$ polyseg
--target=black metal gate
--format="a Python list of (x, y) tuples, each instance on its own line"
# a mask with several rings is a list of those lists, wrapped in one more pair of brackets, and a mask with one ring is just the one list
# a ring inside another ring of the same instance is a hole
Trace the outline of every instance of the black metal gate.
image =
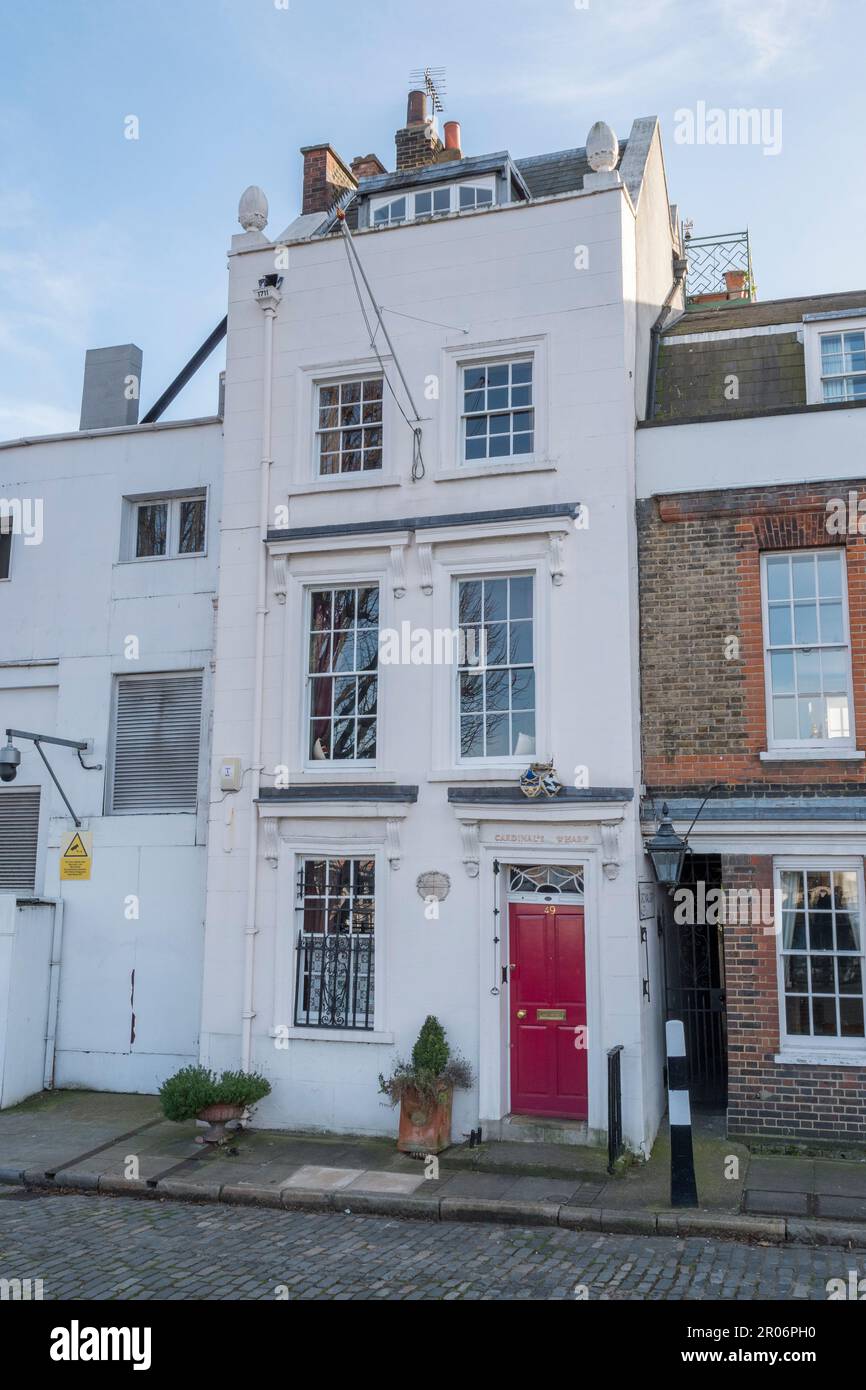
[[(717, 1109), (724, 1108), (727, 1102), (727, 1040), (723, 924), (705, 920), (708, 915), (702, 908), (708, 893), (721, 887), (721, 857), (712, 855), (687, 855), (680, 886), (694, 891), (693, 921), (675, 921), (675, 899), (666, 896), (663, 921), (665, 949), (666, 999), (667, 1018), (682, 1020), (685, 1032), (689, 1091), (693, 1105)], [(681, 909), (676, 916), (685, 915)]]

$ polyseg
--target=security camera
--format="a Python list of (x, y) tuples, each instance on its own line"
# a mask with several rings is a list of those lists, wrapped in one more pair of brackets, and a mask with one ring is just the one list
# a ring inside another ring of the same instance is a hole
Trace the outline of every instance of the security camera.
[(6, 746), (0, 749), (0, 779), (4, 782), (10, 782), (15, 779), (18, 767), (21, 761), (21, 752), (9, 742)]

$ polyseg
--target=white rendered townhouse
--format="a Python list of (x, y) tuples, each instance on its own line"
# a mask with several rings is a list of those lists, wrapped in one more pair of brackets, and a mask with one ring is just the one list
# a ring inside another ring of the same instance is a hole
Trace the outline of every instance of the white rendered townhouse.
[[(420, 93), (412, 93), (392, 173), (372, 154), (345, 166), (328, 144), (306, 148), (302, 215), (271, 241), (263, 193), (246, 192), (230, 254), (224, 478), (201, 1056), (210, 1066), (257, 1066), (273, 1084), (255, 1123), (294, 1129), (391, 1133), (396, 1121), (378, 1093), (378, 1076), (409, 1051), (424, 1017), (435, 1013), (475, 1071), (475, 1087), (455, 1096), (454, 1132), (603, 1139), (607, 1124), (607, 1052), (622, 1045), (623, 1127), (632, 1148), (649, 1148), (665, 1105), (656, 930), (641, 933), (637, 665), (634, 426), (645, 405), (651, 330), (665, 301), (678, 297), (676, 220), (669, 205), (657, 121), (637, 120), (624, 144), (598, 125), (584, 147), (517, 161), (506, 152), (468, 157), (453, 122), (441, 143)], [(519, 779), (531, 763), (553, 760), (563, 791), (526, 797)]]

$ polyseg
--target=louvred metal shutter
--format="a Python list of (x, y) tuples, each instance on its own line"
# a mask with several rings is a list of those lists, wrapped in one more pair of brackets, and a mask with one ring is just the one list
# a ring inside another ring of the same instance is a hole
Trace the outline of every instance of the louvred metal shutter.
[(35, 891), (40, 797), (39, 789), (30, 790), (0, 791), (0, 892), (15, 890)]
[(202, 675), (178, 675), (120, 678), (117, 685), (112, 797), (112, 811), (117, 812), (195, 812), (197, 800), (202, 694)]

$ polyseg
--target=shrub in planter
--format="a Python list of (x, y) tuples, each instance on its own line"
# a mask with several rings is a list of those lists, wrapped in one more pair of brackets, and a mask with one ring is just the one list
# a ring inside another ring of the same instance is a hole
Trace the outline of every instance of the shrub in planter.
[(420, 1031), (409, 1062), (398, 1060), (391, 1075), (379, 1077), (380, 1092), (388, 1096), (393, 1106), (400, 1104), (401, 1112), (397, 1147), (400, 1151), (420, 1155), (436, 1153), (449, 1146), (451, 1141), (451, 1111), (454, 1088), (470, 1088), (473, 1079), (469, 1063), (460, 1055), (452, 1055), (443, 1027), (434, 1016), (428, 1016)]
[(240, 1119), (245, 1109), (251, 1107), (270, 1093), (270, 1084), (262, 1074), (236, 1071), (224, 1071), (219, 1077), (212, 1071), (201, 1066), (191, 1065), (180, 1070), (164, 1082), (158, 1093), (166, 1119), (181, 1122), (194, 1118), (210, 1123), (210, 1128), (204, 1136), (205, 1142), (221, 1142), (226, 1136), (225, 1125), (227, 1121)]

